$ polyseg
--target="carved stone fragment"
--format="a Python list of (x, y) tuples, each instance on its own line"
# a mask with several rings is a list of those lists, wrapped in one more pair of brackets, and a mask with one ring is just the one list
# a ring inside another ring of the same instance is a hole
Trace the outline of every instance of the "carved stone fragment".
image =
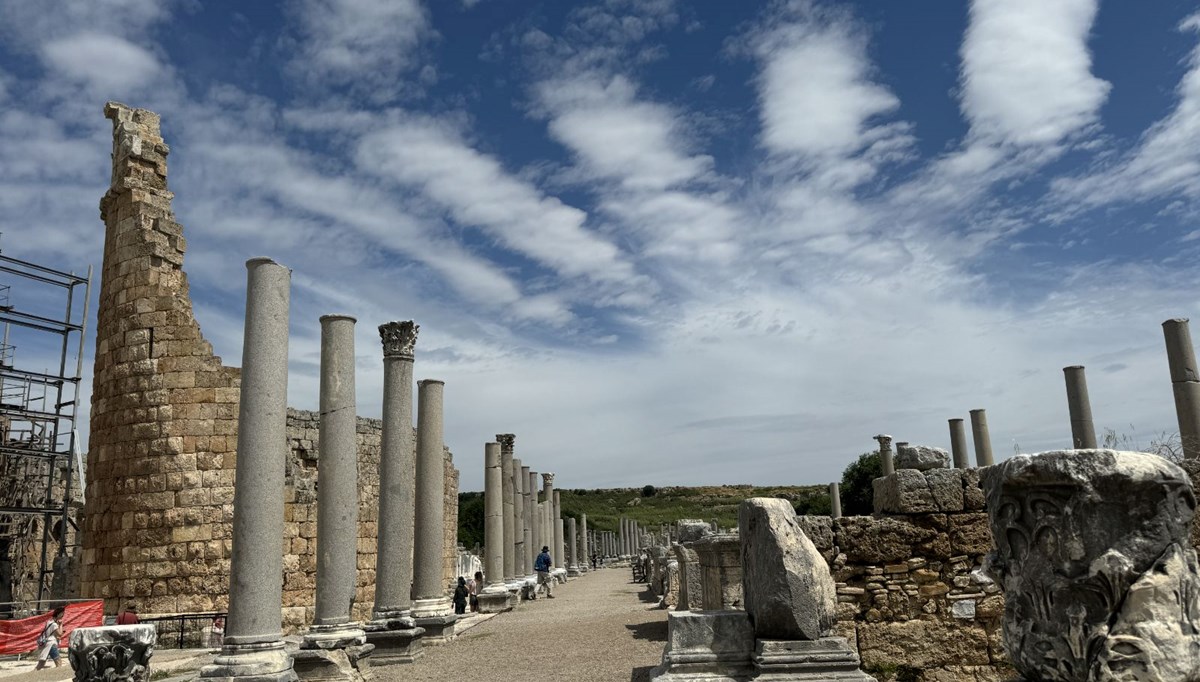
[(147, 624), (81, 628), (74, 629), (70, 635), (68, 657), (74, 672), (74, 682), (147, 682), (150, 677), (149, 665), (156, 640), (156, 626)]
[(911, 469), (926, 470), (940, 468), (949, 468), (950, 456), (945, 449), (926, 446), (903, 445), (898, 448), (898, 453), (895, 460), (895, 466), (897, 470), (904, 469)]
[(1015, 457), (983, 471), (982, 477), (996, 549), (989, 557), (988, 570), (1005, 592), (1004, 643), (1016, 669), (1029, 680), (1053, 682), (1183, 680), (1200, 679), (1200, 570), (1187, 538), (1196, 503), (1191, 482), (1183, 469), (1155, 455), (1107, 450), (1070, 450)]

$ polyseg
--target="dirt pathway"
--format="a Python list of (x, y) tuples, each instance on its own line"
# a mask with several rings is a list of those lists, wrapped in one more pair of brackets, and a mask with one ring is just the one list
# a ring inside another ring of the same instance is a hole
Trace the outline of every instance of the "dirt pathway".
[(485, 682), (512, 680), (614, 682), (644, 682), (650, 669), (660, 662), (666, 635), (666, 613), (649, 600), (645, 584), (631, 583), (629, 568), (594, 570), (564, 585), (555, 586), (555, 599), (540, 598), (475, 626), (448, 645), (425, 648), (426, 655), (414, 665), (374, 669), (377, 682), (426, 681)]

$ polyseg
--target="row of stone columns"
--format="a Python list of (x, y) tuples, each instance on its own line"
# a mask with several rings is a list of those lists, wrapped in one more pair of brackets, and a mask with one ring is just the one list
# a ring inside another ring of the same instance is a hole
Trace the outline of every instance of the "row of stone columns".
[(379, 327), (383, 348), (384, 384), (375, 601), (370, 622), (364, 625), (350, 620), (357, 581), (358, 491), (357, 422), (355, 379), (354, 318), (340, 314), (321, 317), (320, 440), (317, 534), (317, 569), (314, 623), (294, 657), (284, 650), (281, 634), (282, 552), (276, 552), (282, 539), (290, 288), (290, 270), (266, 258), (248, 260), (248, 269), (228, 617), (222, 651), (200, 676), (210, 679), (294, 680), (297, 675), (325, 679), (362, 679), (358, 661), (375, 650), (374, 663), (410, 662), (420, 655), (419, 640), (423, 632), (442, 639), (452, 636), (455, 618), (442, 579), (444, 482), (442, 404), (444, 383), (430, 379), (419, 383), (417, 444), (413, 448), (412, 395), (414, 351), (418, 328), (412, 321), (390, 322)]

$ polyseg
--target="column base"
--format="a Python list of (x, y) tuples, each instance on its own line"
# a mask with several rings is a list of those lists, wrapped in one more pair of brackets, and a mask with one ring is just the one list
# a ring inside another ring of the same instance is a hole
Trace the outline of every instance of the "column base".
[(453, 615), (453, 604), (452, 600), (446, 597), (439, 597), (436, 598), (415, 599), (412, 606), (411, 615), (415, 622), (426, 618)]
[(343, 624), (327, 625), (313, 625), (303, 637), (300, 647), (303, 650), (315, 649), (332, 650), (350, 647), (360, 647), (366, 644), (366, 637), (360, 623), (354, 622), (348, 622)]
[(370, 670), (370, 657), (375, 647), (370, 644), (363, 644), (330, 649), (324, 648), (303, 648), (293, 654), (293, 667), (300, 680), (311, 681), (350, 682), (363, 682), (371, 677)]
[(212, 682), (296, 682), (297, 676), (292, 666), (292, 657), (285, 649), (283, 640), (249, 643), (225, 643), (211, 665), (203, 666), (200, 670), (200, 678)]
[(401, 619), (382, 621), (372, 621), (366, 625), (366, 641), (375, 647), (371, 659), (371, 666), (376, 668), (413, 663), (424, 655), (422, 643), (424, 629), (419, 627), (390, 627), (394, 623), (398, 623)]
[(499, 613), (511, 610), (513, 606), (511, 602), (511, 596), (507, 588), (503, 583), (494, 587), (488, 587), (478, 595), (478, 602), (479, 612), (484, 613)]
[(412, 616), (411, 609), (397, 609), (395, 610), (378, 610), (373, 612), (372, 618), (363, 628), (366, 632), (388, 630), (411, 629), (415, 627), (415, 622)]
[(577, 566), (572, 565), (567, 568), (567, 578), (575, 578), (581, 576), (581, 569)]
[(433, 616), (415, 619), (418, 627), (423, 629), (425, 633), (423, 640), (424, 645), (434, 646), (451, 642), (455, 636), (455, 625), (459, 616), (452, 613), (448, 615)]

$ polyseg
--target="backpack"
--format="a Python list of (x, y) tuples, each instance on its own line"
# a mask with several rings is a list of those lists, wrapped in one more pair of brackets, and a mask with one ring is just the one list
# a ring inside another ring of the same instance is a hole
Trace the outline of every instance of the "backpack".
[(43, 627), (43, 628), (37, 640), (37, 645), (40, 647), (45, 645), (49, 641), (48, 632), (51, 625), (55, 622), (52, 620)]

